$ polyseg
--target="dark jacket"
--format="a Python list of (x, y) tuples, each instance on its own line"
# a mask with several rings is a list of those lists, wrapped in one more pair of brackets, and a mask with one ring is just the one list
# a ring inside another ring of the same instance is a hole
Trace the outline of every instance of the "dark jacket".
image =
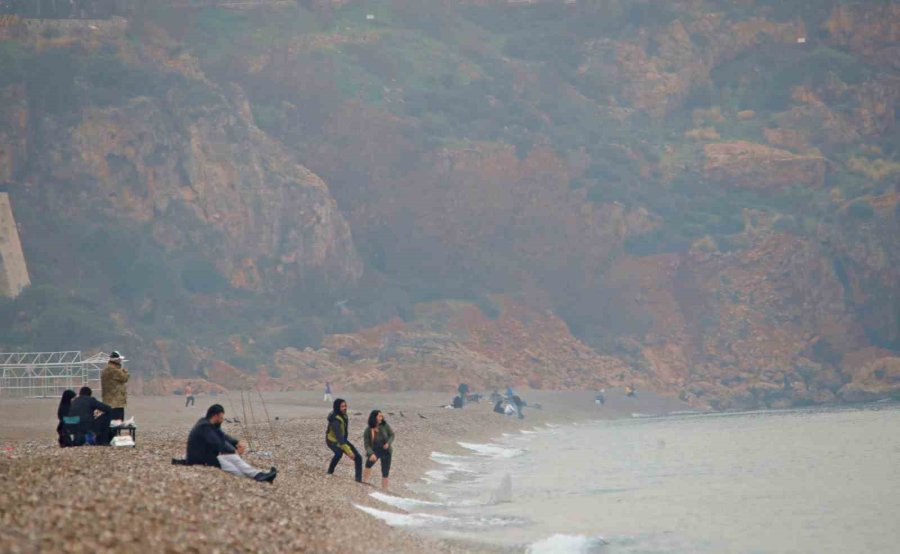
[(213, 425), (206, 417), (199, 419), (190, 432), (187, 443), (186, 461), (188, 465), (203, 465), (221, 467), (216, 457), (221, 454), (235, 454), (238, 440), (228, 435), (222, 431), (220, 426)]
[(387, 422), (382, 422), (376, 430), (373, 437), (372, 428), (367, 426), (363, 435), (365, 448), (367, 457), (376, 454), (375, 448), (384, 449), (384, 444), (388, 444), (387, 452), (393, 453), (394, 433)]
[(327, 416), (328, 424), (326, 432), (326, 441), (333, 444), (342, 445), (348, 444), (349, 417), (348, 416), (332, 412)]
[(78, 416), (80, 420), (79, 426), (83, 433), (90, 430), (94, 420), (94, 411), (98, 410), (104, 413), (108, 413), (112, 411), (112, 407), (90, 396), (78, 396), (73, 400), (69, 409), (68, 416)]

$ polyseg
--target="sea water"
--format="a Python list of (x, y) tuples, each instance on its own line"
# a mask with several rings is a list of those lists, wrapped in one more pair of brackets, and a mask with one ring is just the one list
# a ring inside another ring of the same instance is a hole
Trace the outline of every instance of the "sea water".
[(359, 507), (390, 524), (447, 537), (479, 541), (522, 552), (609, 553), (900, 553), (900, 407), (894, 403), (855, 409), (804, 410), (641, 418), (544, 427), (501, 436), (488, 444), (460, 443), (468, 455), (431, 454), (438, 468), (428, 472), (421, 483), (411, 486), (422, 500), (373, 493), (381, 508)]

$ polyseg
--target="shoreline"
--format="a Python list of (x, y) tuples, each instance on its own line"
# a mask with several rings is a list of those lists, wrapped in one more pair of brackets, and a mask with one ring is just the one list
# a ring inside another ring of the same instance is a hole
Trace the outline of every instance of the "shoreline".
[[(5, 400), (0, 407), (0, 474), (7, 476), (0, 485), (0, 552), (25, 552), (39, 550), (67, 552), (168, 550), (173, 552), (228, 551), (259, 551), (368, 552), (374, 548), (397, 552), (507, 552), (482, 544), (435, 538), (389, 526), (353, 507), (352, 503), (386, 509), (368, 494), (380, 489), (380, 473), (376, 464), (369, 487), (352, 481), (352, 463), (342, 460), (334, 476), (326, 477), (325, 470), (330, 454), (324, 443), (325, 418), (330, 408), (319, 393), (264, 393), (265, 400), (244, 398), (244, 407), (234, 391), (229, 397), (199, 397), (195, 406), (185, 409), (183, 397), (133, 397), (125, 417), (134, 415), (138, 426), (137, 449), (91, 448), (60, 449), (55, 442), (55, 400)], [(447, 394), (420, 392), (389, 394), (346, 393), (351, 413), (351, 440), (361, 448), (361, 434), (370, 408), (382, 409), (397, 434), (390, 492), (415, 497), (405, 484), (416, 482), (437, 465), (430, 457), (433, 450), (453, 454), (469, 453), (457, 441), (486, 442), (505, 433), (549, 423), (628, 417), (635, 412), (672, 412), (681, 402), (649, 393), (628, 400), (617, 391), (607, 392), (607, 404), (599, 410), (593, 403), (593, 392), (524, 391), (520, 393), (530, 404), (541, 403), (543, 410), (526, 409), (524, 421), (493, 413), (487, 401), (461, 410), (444, 409)], [(171, 466), (171, 457), (183, 457), (187, 431), (210, 403), (223, 403), (229, 420), (246, 412), (251, 425), (225, 424), (226, 431), (240, 438), (249, 431), (253, 451), (244, 458), (261, 470), (276, 464), (280, 473), (273, 486), (231, 476), (215, 468)], [(96, 533), (84, 533), (83, 516), (111, 523)], [(69, 492), (83, 511), (59, 498), (61, 490)]]

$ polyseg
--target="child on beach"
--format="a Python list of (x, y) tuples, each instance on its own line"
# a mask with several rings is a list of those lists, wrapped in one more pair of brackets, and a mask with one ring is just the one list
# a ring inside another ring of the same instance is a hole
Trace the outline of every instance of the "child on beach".
[(339, 398), (334, 400), (333, 411), (327, 416), (328, 424), (326, 434), (326, 444), (332, 451), (334, 455), (329, 465), (327, 474), (333, 474), (337, 464), (345, 454), (353, 458), (355, 466), (355, 481), (362, 482), (362, 456), (354, 446), (347, 440), (349, 427), (349, 417), (347, 413), (347, 404), (345, 400)]
[(363, 475), (363, 481), (368, 482), (372, 467), (380, 458), (382, 477), (382, 488), (387, 491), (389, 484), (389, 477), (393, 448), (394, 434), (390, 426), (384, 418), (383, 413), (379, 410), (373, 410), (370, 414), (367, 427), (363, 435), (367, 458)]

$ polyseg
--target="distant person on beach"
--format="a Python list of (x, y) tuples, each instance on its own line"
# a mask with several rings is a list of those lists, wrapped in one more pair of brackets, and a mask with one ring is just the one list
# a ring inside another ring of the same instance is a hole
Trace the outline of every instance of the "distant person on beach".
[(507, 387), (506, 394), (507, 398), (511, 399), (514, 395), (513, 389), (511, 387)]
[(512, 395), (512, 404), (514, 405), (518, 419), (524, 419), (523, 409), (525, 402), (517, 395)]
[(69, 416), (72, 400), (76, 397), (76, 393), (72, 390), (67, 389), (63, 392), (57, 413), (58, 417), (58, 425), (57, 427), (58, 439), (60, 447), (69, 447), (74, 445), (68, 432), (65, 427), (64, 418)]
[(390, 426), (384, 419), (383, 413), (379, 410), (374, 410), (369, 415), (368, 424), (363, 436), (365, 449), (367, 458), (363, 475), (363, 481), (368, 482), (372, 467), (379, 460), (381, 461), (382, 483), (382, 489), (387, 490), (389, 486), (389, 476), (393, 451), (392, 447), (395, 435)]
[(632, 398), (636, 397), (636, 390), (633, 384), (632, 385), (628, 385), (625, 390), (626, 396), (628, 397), (632, 397)]
[(461, 400), (463, 405), (465, 405), (470, 389), (469, 385), (465, 383), (460, 383), (457, 390), (459, 397)]
[(464, 406), (464, 402), (461, 396), (458, 395), (453, 398), (451, 406), (455, 409), (462, 409)]
[(347, 413), (347, 402), (339, 397), (333, 401), (333, 411), (327, 416), (328, 424), (326, 434), (326, 444), (334, 454), (327, 471), (329, 475), (334, 473), (335, 468), (343, 456), (345, 454), (353, 459), (355, 466), (355, 481), (362, 482), (362, 456), (354, 446), (348, 441), (349, 417)]
[(332, 402), (332, 387), (330, 381), (326, 381), (325, 383), (324, 398), (324, 402)]
[(112, 407), (111, 419), (124, 420), (124, 412), (127, 400), (126, 384), (129, 378), (129, 373), (123, 366), (124, 359), (117, 350), (110, 353), (107, 365), (102, 371), (101, 375), (102, 397), (104, 403)]
[[(79, 420), (78, 429), (87, 436), (89, 432), (94, 435), (93, 441), (88, 437), (87, 444), (95, 444), (104, 445), (109, 443), (110, 439), (109, 427), (113, 408), (107, 404), (99, 401), (92, 397), (92, 389), (84, 385), (79, 391), (79, 395), (71, 403), (68, 415), (73, 417), (77, 416)], [(97, 411), (101, 412), (100, 417), (94, 417)]]
[(600, 389), (597, 394), (595, 398), (595, 402), (598, 407), (601, 406), (605, 405), (605, 389)]
[(185, 403), (185, 407), (193, 406), (195, 402), (195, 398), (191, 387), (189, 384), (185, 386), (184, 392), (186, 400)]
[(497, 400), (494, 406), (493, 410), (495, 413), (504, 414), (505, 412), (504, 406), (504, 402), (501, 398), (501, 400)]
[(185, 465), (202, 465), (216, 467), (234, 475), (252, 478), (257, 481), (273, 482), (277, 475), (277, 469), (273, 467), (267, 472), (253, 467), (240, 457), (247, 451), (244, 443), (224, 433), (221, 428), (225, 411), (221, 405), (213, 404), (208, 409), (205, 417), (199, 419), (190, 432), (187, 442)]
[(515, 405), (511, 402), (507, 402), (506, 404), (505, 402), (504, 413), (505, 415), (510, 416), (517, 415), (517, 411)]

